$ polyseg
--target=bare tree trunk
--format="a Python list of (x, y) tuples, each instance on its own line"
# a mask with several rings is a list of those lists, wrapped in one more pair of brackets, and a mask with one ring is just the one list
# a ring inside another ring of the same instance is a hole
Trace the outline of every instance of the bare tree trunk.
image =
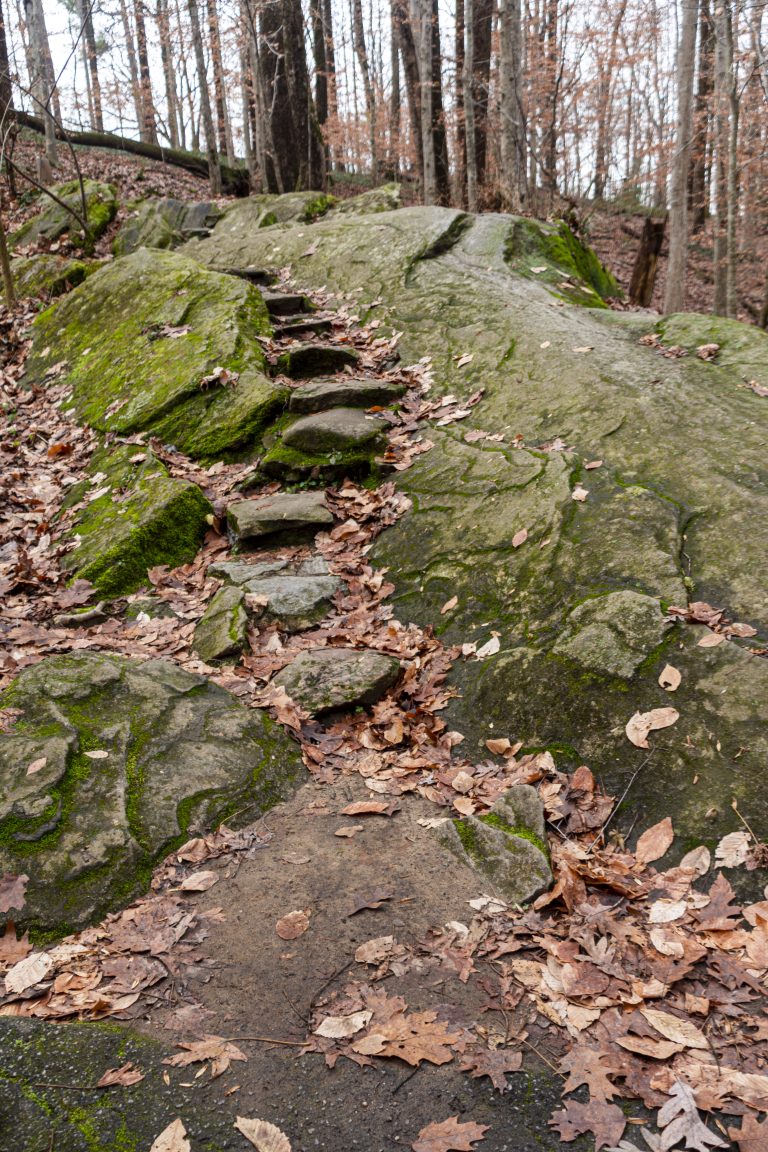
[(739, 112), (739, 101), (734, 63), (734, 51), (731, 0), (720, 0), (714, 12), (715, 40), (716, 145), (717, 149), (717, 181), (714, 266), (714, 310), (716, 314), (734, 317), (737, 311), (735, 279), (737, 251), (736, 238), (736, 222), (738, 203), (738, 161), (737, 152)]
[(208, 159), (210, 188), (213, 196), (221, 195), (222, 187), (219, 155), (217, 151), (216, 142), (205, 63), (199, 15), (197, 6), (198, 0), (188, 0), (188, 7), (199, 82), (201, 111)]
[(708, 214), (709, 127), (710, 117), (710, 108), (714, 86), (714, 28), (709, 7), (709, 0), (702, 0), (699, 22), (699, 57), (698, 78), (694, 118), (694, 129), (693, 156), (689, 190), (689, 207), (692, 215), (691, 229), (695, 234), (704, 228)]
[(391, 179), (395, 180), (399, 179), (400, 154), (401, 81), (400, 76), (400, 57), (399, 42), (394, 13), (390, 4), (391, 75), (391, 87), (389, 117), (389, 144), (388, 167)]
[(432, 0), (431, 28), (432, 44), (432, 131), (434, 143), (436, 194), (437, 203), (448, 206), (451, 196), (450, 173), (445, 120), (443, 110), (442, 87), (442, 62), (440, 36), (438, 0)]
[(691, 151), (693, 82), (695, 58), (698, 0), (683, 0), (682, 27), (677, 57), (678, 109), (677, 129), (672, 167), (670, 206), (670, 234), (664, 309), (666, 313), (682, 311), (684, 309), (688, 235), (687, 190)]
[(466, 179), (467, 207), (470, 212), (477, 212), (477, 184), (478, 180), (474, 88), (473, 87), (474, 63), (474, 8), (475, 0), (465, 0), (466, 48), (464, 63), (464, 97), (466, 132)]
[(157, 143), (156, 122), (151, 81), (143, 5), (143, 0), (134, 0), (134, 20), (136, 29), (137, 51), (139, 66), (139, 72), (141, 103), (141, 117), (139, 128), (141, 140), (148, 143)]
[(612, 26), (607, 59), (599, 72), (597, 99), (598, 116), (596, 136), (594, 190), (595, 198), (599, 199), (604, 196), (608, 167), (608, 144), (612, 101), (611, 97), (616, 66), (617, 50), (620, 32), (627, 6), (627, 0), (621, 0), (615, 14)]
[(9, 310), (13, 308), (16, 302), (16, 296), (7, 241), (5, 226), (4, 222), (0, 218), (0, 271), (2, 278), (6, 303)]
[(92, 99), (93, 114), (91, 122), (91, 126), (97, 131), (104, 131), (103, 120), (101, 89), (98, 68), (96, 43), (92, 15), (92, 7), (89, 0), (78, 0), (78, 7), (83, 35), (83, 41), (84, 53), (90, 78), (90, 88)]
[(629, 290), (630, 301), (642, 307), (649, 307), (653, 297), (659, 257), (663, 243), (666, 226), (666, 217), (660, 218), (646, 217), (644, 224), (640, 245), (633, 269)]
[(160, 41), (161, 56), (165, 85), (168, 114), (168, 131), (171, 147), (179, 148), (181, 114), (175, 78), (168, 6), (168, 0), (158, 0), (156, 16)]
[(213, 70), (219, 146), (219, 152), (227, 156), (227, 163), (234, 166), (235, 158), (226, 100), (224, 74), (218, 15), (215, 0), (207, 0), (207, 10), (211, 49), (211, 59)]
[(493, 18), (495, 0), (473, 0), (473, 27), (472, 34), (474, 50), (474, 62), (472, 73), (471, 89), (475, 116), (477, 183), (479, 188), (484, 185), (486, 178), (487, 158), (488, 124)]
[(407, 8), (407, 0), (391, 0), (393, 16), (402, 60), (404, 67), (411, 131), (418, 178), (423, 188), (424, 181), (422, 133), (421, 99), (418, 58), (414, 31)]
[(30, 78), (30, 82), (38, 102), (37, 109), (43, 117), (45, 128), (45, 144), (46, 158), (52, 167), (58, 166), (58, 158), (54, 116), (51, 111), (52, 96), (45, 50), (43, 44), (48, 39), (45, 35), (44, 14), (39, 0), (24, 0), (24, 9), (30, 44), (30, 50), (34, 71)]
[(310, 0), (310, 19), (312, 31), (312, 39), (315, 75), (315, 104), (317, 119), (320, 126), (324, 125), (328, 118), (328, 81), (326, 47), (326, 41), (321, 0)]
[(520, 0), (502, 0), (499, 31), (500, 43), (500, 105), (501, 125), (500, 140), (501, 154), (500, 189), (502, 204), (506, 211), (519, 212), (525, 199), (526, 169), (524, 129), (522, 121), (521, 96), (522, 38)]
[(17, 131), (14, 115), (13, 98), (13, 89), (8, 52), (5, 16), (2, 0), (0, 0), (0, 127), (3, 132), (5, 161), (5, 173), (11, 198), (15, 201), (17, 194), (15, 172), (10, 159)]
[(456, 108), (456, 173), (455, 177), (456, 201), (463, 207), (467, 207), (467, 156), (465, 90), (466, 56), (465, 0), (456, 0), (455, 26)]
[(435, 142), (433, 130), (433, 77), (432, 58), (433, 46), (431, 22), (432, 12), (431, 0), (414, 0), (413, 11), (416, 21), (418, 40), (418, 54), (421, 121), (421, 135), (423, 162), (423, 182), (422, 197), (425, 205), (430, 205), (435, 203), (437, 193), (435, 155)]
[(369, 144), (371, 156), (372, 185), (376, 185), (378, 181), (378, 167), (376, 121), (376, 103), (374, 89), (371, 78), (368, 54), (366, 49), (364, 25), (361, 0), (352, 0), (352, 21), (354, 46), (362, 76), (369, 130)]
[(141, 135), (143, 119), (141, 90), (139, 80), (139, 75), (132, 30), (126, 0), (120, 0), (120, 12), (124, 35), (124, 45), (128, 60), (131, 89), (135, 111), (137, 127)]

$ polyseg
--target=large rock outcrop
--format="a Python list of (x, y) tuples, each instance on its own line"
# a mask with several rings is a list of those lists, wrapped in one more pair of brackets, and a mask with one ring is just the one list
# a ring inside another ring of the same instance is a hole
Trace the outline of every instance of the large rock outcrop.
[[(698, 630), (686, 625), (662, 626), (667, 606), (705, 599), (759, 630), (752, 646), (764, 646), (768, 637), (768, 596), (764, 576), (768, 495), (761, 469), (768, 419), (768, 401), (748, 388), (768, 359), (768, 336), (734, 322), (717, 324), (718, 355), (711, 364), (696, 357), (695, 349), (713, 329), (707, 318), (669, 317), (658, 326), (663, 344), (688, 342), (688, 356), (666, 359), (659, 348), (639, 344), (654, 328), (649, 316), (573, 306), (571, 299), (599, 305), (611, 286), (599, 278), (597, 261), (561, 232), (496, 214), (474, 217), (446, 208), (412, 208), (366, 217), (331, 215), (307, 228), (276, 225), (248, 235), (219, 226), (193, 249), (201, 261), (259, 267), (293, 265), (304, 284), (354, 294), (360, 315), (378, 297), (376, 315), (403, 333), (399, 348), (405, 361), (432, 356), (436, 384), (431, 395), (485, 393), (467, 421), (428, 430), (435, 447), (398, 478), (414, 509), (379, 539), (374, 555), (396, 581), (399, 616), (435, 626), (449, 641), (484, 641), (498, 631), (501, 651), (483, 661), (459, 664), (453, 679), (464, 695), (449, 708), (449, 721), (469, 737), (463, 749), (478, 756), (489, 734), (504, 734), (559, 753), (561, 764), (587, 761), (608, 786), (620, 792), (646, 753), (630, 744), (623, 730), (632, 713), (674, 703), (681, 713), (677, 725), (652, 735), (654, 753), (633, 788), (641, 826), (672, 811), (680, 832), (714, 837), (738, 826), (730, 803), (734, 797), (759, 836), (768, 835), (768, 808), (762, 783), (768, 740), (762, 718), (768, 697), (768, 662), (731, 640), (709, 649), (697, 646)], [(671, 698), (656, 681), (666, 661), (681, 669), (682, 685)], [(575, 259), (568, 280), (561, 276), (559, 236)], [(464, 439), (469, 430), (504, 435), (504, 441)], [(443, 616), (440, 609), (455, 594), (458, 607)], [(512, 541), (523, 528), (529, 537), (516, 548)]]
[(213, 458), (252, 445), (286, 398), (286, 391), (266, 376), (264, 354), (257, 338), (271, 332), (267, 311), (259, 291), (243, 280), (206, 271), (192, 261), (174, 253), (143, 249), (106, 265), (35, 321), (27, 375), (39, 382), (54, 364), (66, 362), (65, 379), (72, 385), (72, 407), (77, 417), (100, 432), (128, 433), (151, 432), (195, 457)]
[(184, 672), (168, 661), (154, 660), (141, 664), (110, 655), (85, 652), (49, 658), (22, 673), (0, 699), (0, 706), (22, 710), (10, 733), (0, 735), (0, 872), (28, 875), (27, 902), (20, 920), (45, 938), (79, 928), (129, 901), (148, 886), (153, 864), (194, 829), (210, 828), (231, 813), (246, 808), (256, 814), (286, 795), (300, 764), (294, 746), (265, 713), (243, 707), (232, 696), (203, 677)]

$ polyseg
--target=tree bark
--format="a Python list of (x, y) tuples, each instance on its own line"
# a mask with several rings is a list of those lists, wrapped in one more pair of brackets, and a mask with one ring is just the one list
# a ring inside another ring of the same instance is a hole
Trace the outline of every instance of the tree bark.
[(391, 75), (391, 87), (389, 117), (389, 139), (388, 162), (389, 178), (396, 181), (399, 177), (400, 154), (401, 81), (400, 76), (400, 55), (399, 42), (394, 13), (390, 4)]
[(84, 53), (90, 78), (90, 86), (92, 101), (93, 115), (91, 125), (96, 131), (103, 131), (103, 120), (101, 90), (98, 68), (96, 45), (92, 14), (92, 8), (89, 0), (78, 0), (78, 7), (83, 37)]
[(165, 86), (168, 115), (168, 137), (172, 148), (178, 148), (180, 139), (180, 127), (181, 113), (176, 85), (173, 58), (168, 7), (168, 0), (158, 0), (156, 13)]
[(200, 93), (201, 114), (206, 141), (210, 187), (212, 196), (222, 195), (222, 181), (219, 155), (217, 149), (204, 56), (201, 30), (197, 5), (198, 0), (188, 0), (188, 6), (197, 68)]
[(689, 189), (689, 206), (691, 213), (691, 228), (694, 233), (703, 230), (708, 215), (709, 189), (709, 148), (711, 104), (714, 88), (714, 28), (709, 7), (709, 0), (702, 0), (699, 22), (699, 56), (698, 79), (695, 105), (693, 155)]
[(234, 166), (235, 158), (226, 100), (224, 72), (221, 48), (220, 31), (216, 0), (207, 0), (207, 9), (213, 72), (219, 148), (220, 154), (225, 155), (229, 164)]
[(663, 244), (666, 227), (666, 217), (658, 218), (646, 217), (644, 224), (640, 245), (633, 269), (629, 290), (629, 297), (631, 302), (642, 307), (649, 307), (652, 301), (658, 266), (658, 260)]
[(407, 0), (391, 0), (393, 19), (395, 25), (400, 52), (404, 67), (411, 133), (418, 179), (424, 187), (421, 101), (418, 57), (414, 32), (407, 7)]
[(598, 112), (595, 151), (594, 195), (597, 200), (604, 196), (608, 169), (608, 141), (610, 128), (611, 100), (616, 63), (618, 40), (627, 6), (627, 0), (621, 0), (612, 23), (607, 60), (599, 71), (597, 94), (597, 106)]
[(677, 57), (678, 99), (677, 128), (671, 178), (669, 254), (665, 292), (664, 309), (666, 313), (682, 311), (685, 303), (688, 233), (687, 190), (691, 151), (693, 82), (695, 58), (698, 0), (683, 0), (682, 27)]
[(500, 147), (501, 151), (500, 190), (502, 205), (505, 211), (519, 212), (524, 204), (526, 176), (525, 144), (521, 105), (522, 37), (520, 0), (502, 0), (499, 31), (500, 45), (500, 112), (501, 118)]
[(737, 253), (736, 234), (736, 222), (738, 206), (738, 159), (737, 152), (739, 113), (739, 100), (734, 63), (734, 50), (731, 0), (719, 0), (714, 12), (715, 42), (715, 75), (717, 176), (714, 263), (714, 310), (716, 314), (735, 317), (737, 310), (735, 278)]
[(34, 72), (30, 79), (32, 90), (37, 100), (36, 106), (40, 111), (44, 125), (46, 158), (53, 168), (58, 162), (54, 116), (51, 110), (52, 96), (49, 80), (49, 75), (44, 45), (45, 35), (44, 14), (39, 0), (24, 0), (24, 9), (27, 26)]
[(472, 70), (471, 90), (476, 132), (476, 160), (478, 189), (485, 184), (487, 163), (488, 119), (493, 18), (495, 0), (473, 0), (473, 27), (472, 31), (474, 64)]
[(135, 111), (137, 128), (141, 134), (143, 120), (141, 91), (140, 87), (138, 66), (129, 14), (125, 0), (119, 0), (120, 12), (124, 35), (124, 46), (128, 61), (131, 89)]
[(437, 203), (444, 205), (450, 204), (451, 194), (449, 161), (445, 120), (443, 109), (442, 84), (442, 58), (441, 51), (438, 0), (432, 0), (431, 36), (432, 41), (432, 131), (434, 142), (436, 197)]
[(435, 140), (432, 128), (433, 122), (433, 67), (432, 63), (433, 43), (431, 23), (432, 15), (432, 7), (431, 0), (415, 0), (413, 11), (415, 16), (418, 33), (418, 55), (421, 122), (421, 136), (423, 160), (423, 177), (422, 198), (425, 205), (435, 204), (437, 194), (435, 149)]
[(465, 0), (456, 0), (455, 20), (456, 114), (456, 170), (455, 181), (457, 202), (463, 207), (467, 207), (467, 156), (465, 87), (466, 29), (465, 25), (466, 15)]
[(474, 10), (475, 0), (465, 0), (466, 46), (464, 65), (464, 103), (466, 130), (466, 181), (467, 207), (470, 212), (477, 212), (477, 185), (478, 181), (476, 135), (475, 106), (473, 86), (474, 66)]
[(153, 100), (143, 5), (143, 0), (134, 0), (134, 20), (136, 29), (137, 51), (139, 67), (139, 82), (141, 102), (140, 139), (148, 143), (157, 143), (156, 119)]
[(365, 33), (361, 0), (352, 0), (352, 20), (354, 47), (362, 75), (369, 131), (369, 144), (371, 156), (371, 172), (373, 187), (378, 183), (378, 166), (376, 120), (376, 103), (365, 40)]

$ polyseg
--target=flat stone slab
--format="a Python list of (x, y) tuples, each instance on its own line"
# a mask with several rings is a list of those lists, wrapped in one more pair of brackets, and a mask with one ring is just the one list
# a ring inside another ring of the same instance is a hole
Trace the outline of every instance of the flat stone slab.
[(0, 698), (0, 707), (21, 708), (21, 715), (9, 733), (0, 734), (0, 872), (29, 876), (25, 908), (12, 918), (44, 935), (62, 935), (100, 919), (107, 912), (124, 905), (147, 888), (153, 863), (194, 831), (214, 827), (226, 814), (248, 805), (256, 814), (286, 793), (300, 766), (294, 746), (264, 712), (243, 707), (232, 695), (205, 678), (182, 671), (169, 661), (153, 660), (140, 664), (121, 657), (84, 652), (51, 657), (24, 671)]
[(394, 658), (372, 650), (359, 650), (343, 648), (325, 648), (301, 653), (292, 663), (278, 673), (273, 682), (283, 686), (292, 699), (313, 714), (343, 707), (372, 704), (379, 700), (396, 681), (400, 671), (400, 663)]
[(383, 431), (386, 425), (380, 420), (368, 417), (358, 409), (341, 407), (300, 418), (284, 432), (282, 440), (284, 446), (315, 454), (353, 450), (373, 442)]
[(574, 609), (567, 620), (564, 632), (552, 649), (555, 653), (569, 657), (586, 669), (601, 674), (630, 679), (648, 656), (661, 644), (672, 625), (668, 617), (663, 615), (659, 601), (649, 596), (630, 590), (623, 590), (588, 600)]
[(217, 562), (208, 566), (207, 575), (235, 585), (242, 585), (263, 576), (269, 576), (286, 569), (288, 565), (288, 560), (278, 560), (250, 564), (243, 561)]
[(314, 311), (314, 306), (310, 300), (302, 294), (294, 293), (284, 293), (269, 291), (264, 291), (262, 294), (269, 313), (273, 317), (294, 315), (300, 313), (306, 314)]
[(376, 405), (386, 406), (402, 396), (405, 391), (405, 386), (397, 383), (373, 378), (368, 379), (340, 375), (332, 378), (318, 379), (301, 385), (291, 392), (288, 406), (289, 411), (302, 414), (318, 412), (337, 407), (366, 408)]
[(339, 577), (327, 575), (293, 575), (281, 573), (275, 576), (255, 579), (241, 586), (251, 596), (264, 598), (265, 603), (262, 609), (255, 605), (249, 609), (259, 621), (276, 622), (287, 632), (298, 632), (312, 627), (323, 619), (332, 607), (333, 597), (340, 586)]
[(459, 857), (484, 875), (505, 898), (516, 904), (528, 903), (550, 887), (553, 877), (549, 860), (542, 803), (536, 789), (528, 785), (513, 786), (498, 799), (487, 814), (479, 817), (469, 816), (462, 820), (447, 820), (436, 829), (440, 841)]
[(355, 366), (359, 360), (359, 354), (352, 348), (317, 342), (307, 342), (298, 344), (284, 351), (279, 357), (277, 363), (277, 371), (295, 378), (316, 376), (334, 372), (342, 369), (348, 365)]
[(324, 491), (294, 493), (280, 493), (262, 500), (245, 500), (229, 506), (227, 514), (229, 526), (240, 540), (251, 540), (281, 532), (292, 532), (313, 529), (318, 530), (333, 523), (333, 516), (325, 503)]
[(207, 663), (212, 663), (236, 656), (241, 652), (246, 641), (248, 620), (245, 608), (245, 593), (239, 588), (233, 585), (227, 585), (216, 592), (196, 628), (194, 635), (194, 647), (200, 657)]

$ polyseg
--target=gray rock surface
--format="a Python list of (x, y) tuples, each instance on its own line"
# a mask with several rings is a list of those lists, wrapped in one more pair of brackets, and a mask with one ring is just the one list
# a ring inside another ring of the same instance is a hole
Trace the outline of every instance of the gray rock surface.
[(372, 442), (381, 434), (386, 426), (381, 420), (367, 416), (358, 409), (341, 407), (302, 417), (284, 431), (282, 440), (285, 446), (314, 454), (353, 450)]
[(439, 838), (449, 849), (488, 879), (505, 899), (517, 904), (528, 903), (550, 886), (553, 879), (548, 853), (542, 803), (535, 789), (528, 785), (519, 785), (511, 788), (498, 799), (487, 814), (479, 817), (469, 816), (462, 820), (450, 820), (440, 824), (436, 830)]
[(242, 585), (263, 576), (269, 576), (286, 569), (288, 565), (288, 560), (276, 560), (263, 562), (249, 563), (241, 561), (216, 562), (208, 566), (207, 575), (218, 579), (222, 579), (234, 585)]
[(341, 584), (337, 576), (326, 575), (296, 575), (282, 574), (252, 580), (241, 587), (253, 597), (263, 598), (265, 602), (263, 609), (255, 607), (251, 610), (260, 621), (277, 623), (287, 632), (298, 632), (309, 628), (320, 622), (331, 610), (333, 597)]
[(341, 648), (325, 648), (301, 653), (292, 663), (278, 673), (274, 682), (283, 686), (291, 697), (309, 712), (317, 713), (336, 708), (373, 704), (395, 683), (400, 671), (399, 662), (392, 657), (370, 650), (360, 650)]
[(239, 588), (228, 584), (215, 593), (195, 630), (194, 637), (194, 647), (201, 659), (207, 663), (211, 663), (237, 656), (242, 650), (246, 640), (248, 619), (245, 607), (245, 593)]
[(568, 618), (564, 632), (553, 648), (554, 653), (569, 657), (590, 671), (629, 679), (657, 646), (661, 644), (672, 626), (668, 618), (663, 615), (659, 602), (649, 596), (627, 589), (591, 599), (576, 607)]
[(355, 366), (359, 360), (359, 355), (354, 349), (316, 342), (297, 343), (279, 355), (277, 363), (278, 372), (296, 378), (316, 376), (341, 370), (348, 365)]
[(166, 661), (154, 660), (141, 664), (114, 656), (82, 652), (48, 658), (23, 672), (0, 698), (0, 707), (18, 707), (23, 712), (10, 732), (0, 735), (0, 872), (28, 874), (27, 903), (19, 920), (39, 933), (54, 935), (82, 927), (128, 901), (147, 887), (153, 863), (192, 829), (210, 828), (230, 812), (252, 805), (255, 814), (285, 795), (300, 766), (294, 746), (265, 713), (243, 707), (225, 690)]
[(227, 513), (229, 526), (239, 540), (252, 540), (280, 532), (298, 532), (306, 530), (316, 530), (333, 524), (333, 516), (326, 504), (324, 491), (308, 491), (295, 493), (281, 493), (259, 500), (246, 500), (230, 505)]
[(405, 389), (402, 384), (371, 378), (338, 375), (327, 379), (319, 379), (300, 385), (291, 392), (288, 406), (289, 411), (299, 414), (306, 414), (318, 412), (337, 407), (354, 407), (365, 408), (377, 405), (387, 406), (403, 395)]

